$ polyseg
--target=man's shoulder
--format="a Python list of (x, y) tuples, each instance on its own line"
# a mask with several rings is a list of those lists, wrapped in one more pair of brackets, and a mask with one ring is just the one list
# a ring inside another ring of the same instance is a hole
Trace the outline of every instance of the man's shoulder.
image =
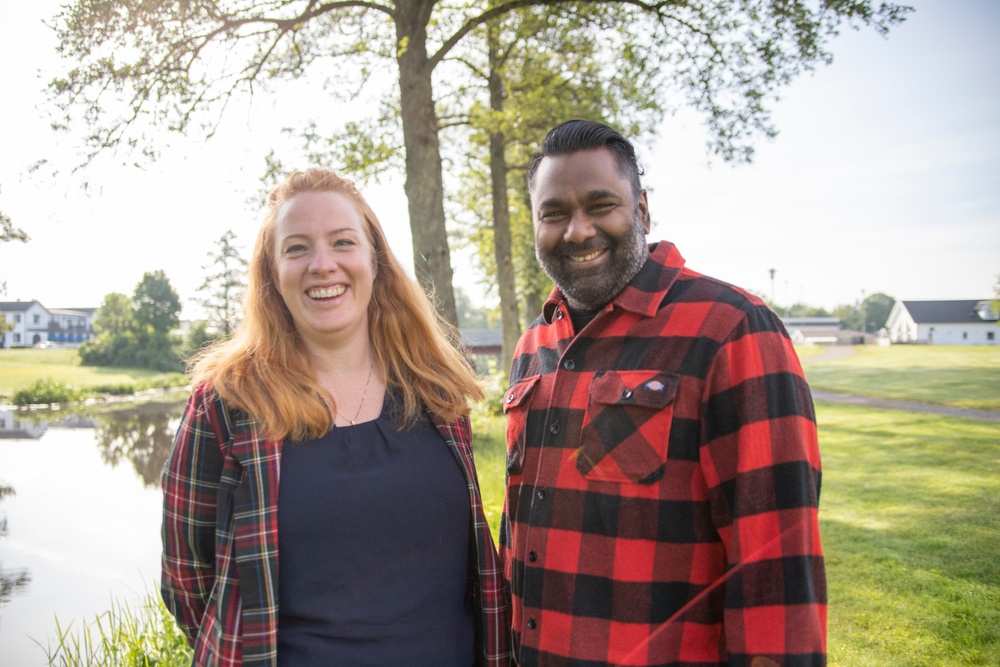
[(686, 267), (681, 270), (671, 290), (667, 293), (665, 302), (677, 301), (686, 302), (718, 303), (727, 305), (742, 312), (749, 312), (756, 309), (767, 306), (760, 297), (740, 287), (720, 279), (705, 275)]

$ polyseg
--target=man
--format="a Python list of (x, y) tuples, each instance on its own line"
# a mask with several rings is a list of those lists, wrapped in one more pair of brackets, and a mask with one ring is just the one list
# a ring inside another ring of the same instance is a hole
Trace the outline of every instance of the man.
[(504, 406), (508, 421), (507, 491), (500, 535), (501, 560), (512, 590), (515, 651), (521, 667), (618, 665), (795, 667), (825, 664), (826, 590), (817, 516), (820, 466), (812, 399), (791, 343), (779, 320), (754, 295), (687, 269), (677, 249), (667, 241), (646, 245), (651, 216), (632, 145), (611, 127), (588, 121), (570, 121), (551, 130), (528, 170), (538, 259), (556, 285), (542, 312), (517, 345)]

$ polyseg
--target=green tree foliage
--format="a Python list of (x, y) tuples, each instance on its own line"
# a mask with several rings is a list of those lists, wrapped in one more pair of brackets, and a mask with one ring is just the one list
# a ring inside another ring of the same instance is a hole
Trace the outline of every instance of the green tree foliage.
[[(31, 239), (24, 231), (15, 227), (10, 217), (0, 211), (0, 242), (18, 241), (23, 243)], [(5, 320), (0, 320), (0, 341), (3, 341), (3, 335), (11, 329)], [(0, 281), (0, 296), (6, 294), (6, 281)]]
[[(826, 45), (844, 22), (872, 27), (883, 33), (904, 19), (910, 7), (868, 0), (760, 2), (756, 0), (609, 0), (571, 3), (552, 0), (497, 0), (490, 2), (423, 0), (340, 1), (152, 0), (125, 3), (102, 0), (71, 0), (55, 19), (60, 52), (71, 65), (68, 73), (51, 81), (50, 89), (64, 114), (62, 125), (88, 122), (90, 154), (110, 147), (131, 146), (155, 156), (155, 148), (143, 132), (150, 123), (179, 132), (206, 126), (204, 119), (239, 94), (265, 89), (269, 83), (325, 72), (326, 88), (349, 98), (368, 82), (370, 73), (387, 58), (396, 62), (399, 86), (392, 94), (398, 106), (405, 156), (405, 184), (413, 242), (415, 272), (420, 281), (434, 290), (445, 317), (456, 322), (451, 263), (445, 221), (443, 165), (439, 132), (446, 123), (438, 114), (433, 87), (454, 72), (445, 63), (457, 46), (476, 29), (515, 10), (536, 6), (553, 10), (599, 4), (614, 8), (622, 22), (646, 38), (645, 58), (670, 71), (675, 90), (705, 115), (711, 149), (728, 160), (751, 159), (755, 137), (775, 134), (768, 108), (780, 89), (800, 73), (832, 59)], [(355, 138), (373, 151), (380, 149), (382, 133), (363, 133)], [(590, 42), (606, 38), (595, 32)], [(217, 120), (207, 121), (210, 134)]]
[(83, 365), (143, 368), (164, 371), (181, 371), (182, 366), (178, 350), (179, 341), (171, 332), (179, 324), (180, 299), (162, 270), (144, 274), (131, 299), (122, 294), (112, 293), (106, 296), (95, 318), (94, 326), (97, 336), (81, 345), (79, 352)]
[(181, 309), (180, 298), (161, 269), (151, 273), (146, 273), (134, 291), (132, 302), (135, 321), (138, 327), (150, 333), (167, 334), (179, 325), (179, 314)]
[(825, 308), (811, 306), (807, 304), (797, 302), (793, 304), (786, 309), (785, 317), (828, 317), (832, 315)]
[(209, 272), (198, 290), (206, 296), (196, 301), (205, 308), (212, 324), (216, 325), (221, 335), (228, 336), (238, 324), (240, 318), (242, 295), (246, 285), (247, 273), (247, 261), (242, 256), (239, 249), (235, 244), (236, 236), (232, 230), (227, 230), (219, 240), (216, 250), (208, 253), (210, 263), (202, 268)]
[(114, 335), (122, 334), (135, 329), (134, 317), (131, 300), (126, 295), (118, 293), (109, 293), (104, 299), (96, 314), (93, 326), (96, 332)]
[[(561, 11), (536, 6), (512, 12), (477, 29), (466, 40), (459, 59), (469, 73), (461, 79), (470, 81), (462, 95), (444, 96), (442, 116), (462, 123), (464, 141), (455, 141), (453, 150), (462, 154), (458, 164), (465, 164), (461, 196), (456, 199), (466, 217), (465, 239), (475, 250), (475, 259), (485, 283), (499, 294), (503, 345), (501, 368), (509, 368), (521, 327), (520, 311), (530, 320), (538, 314), (537, 306), (552, 285), (535, 260), (533, 230), (527, 194), (525, 166), (541, 135), (566, 118), (592, 118), (609, 122), (634, 137), (649, 132), (662, 117), (656, 61), (638, 57), (629, 24), (623, 26), (615, 12), (601, 4), (563, 7)], [(597, 29), (608, 37), (595, 42), (590, 36)]]
[(200, 321), (193, 324), (183, 342), (183, 346), (181, 350), (181, 356), (185, 359), (189, 359), (202, 348), (220, 338), (219, 332), (214, 329), (210, 331), (207, 321)]
[(31, 239), (24, 231), (14, 227), (12, 220), (5, 214), (0, 211), (0, 242), (18, 241), (22, 242), (26, 242)]
[(866, 297), (862, 300), (853, 304), (843, 304), (834, 309), (834, 315), (840, 318), (845, 328), (863, 331), (874, 334), (884, 327), (895, 302), (894, 298), (883, 293), (877, 292)]

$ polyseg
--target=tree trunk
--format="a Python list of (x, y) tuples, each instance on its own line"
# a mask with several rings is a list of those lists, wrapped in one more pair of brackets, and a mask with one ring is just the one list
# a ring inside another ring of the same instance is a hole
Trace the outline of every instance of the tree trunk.
[(414, 271), (419, 282), (433, 295), (437, 306), (447, 321), (457, 325), (457, 314), (452, 282), (453, 278), (443, 202), (443, 180), (438, 127), (432, 89), (432, 70), (426, 51), (426, 29), (435, 0), (397, 0), (396, 5), (396, 22), (401, 113), (405, 151), (405, 191), (407, 196), (414, 257)]
[[(523, 296), (525, 308), (525, 318), (524, 327), (527, 328), (541, 314), (545, 301), (549, 295), (549, 290), (538, 286), (549, 284), (548, 279), (540, 265), (535, 260), (526, 271), (530, 277), (523, 283), (526, 285)], [(529, 216), (533, 217), (532, 209), (527, 181), (527, 170), (523, 170), (522, 174), (523, 182), (520, 190), (525, 210), (529, 211)]]
[[(512, 244), (507, 179), (507, 166), (505, 158), (505, 137), (503, 132), (492, 132), (490, 136), (490, 163), (495, 260), (497, 268), (497, 281), (500, 303), (502, 342), (502, 356), (500, 368), (505, 375), (510, 369), (516, 345), (521, 333), (515, 278), (512, 259)], [(488, 85), (489, 89), (491, 109), (498, 112), (503, 111), (504, 97), (503, 85), (497, 70), (496, 54), (497, 50), (496, 29), (490, 25), (488, 33), (489, 64), (490, 68)]]

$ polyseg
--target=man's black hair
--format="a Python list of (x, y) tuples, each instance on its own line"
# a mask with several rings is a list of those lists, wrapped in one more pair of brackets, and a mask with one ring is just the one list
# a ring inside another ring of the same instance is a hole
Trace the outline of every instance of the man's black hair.
[(569, 120), (551, 129), (543, 140), (540, 150), (531, 157), (528, 169), (529, 191), (533, 186), (538, 166), (543, 158), (602, 148), (606, 148), (612, 152), (623, 175), (630, 181), (633, 197), (638, 197), (641, 191), (640, 176), (643, 172), (637, 163), (634, 147), (627, 139), (614, 129), (600, 122), (585, 120)]

